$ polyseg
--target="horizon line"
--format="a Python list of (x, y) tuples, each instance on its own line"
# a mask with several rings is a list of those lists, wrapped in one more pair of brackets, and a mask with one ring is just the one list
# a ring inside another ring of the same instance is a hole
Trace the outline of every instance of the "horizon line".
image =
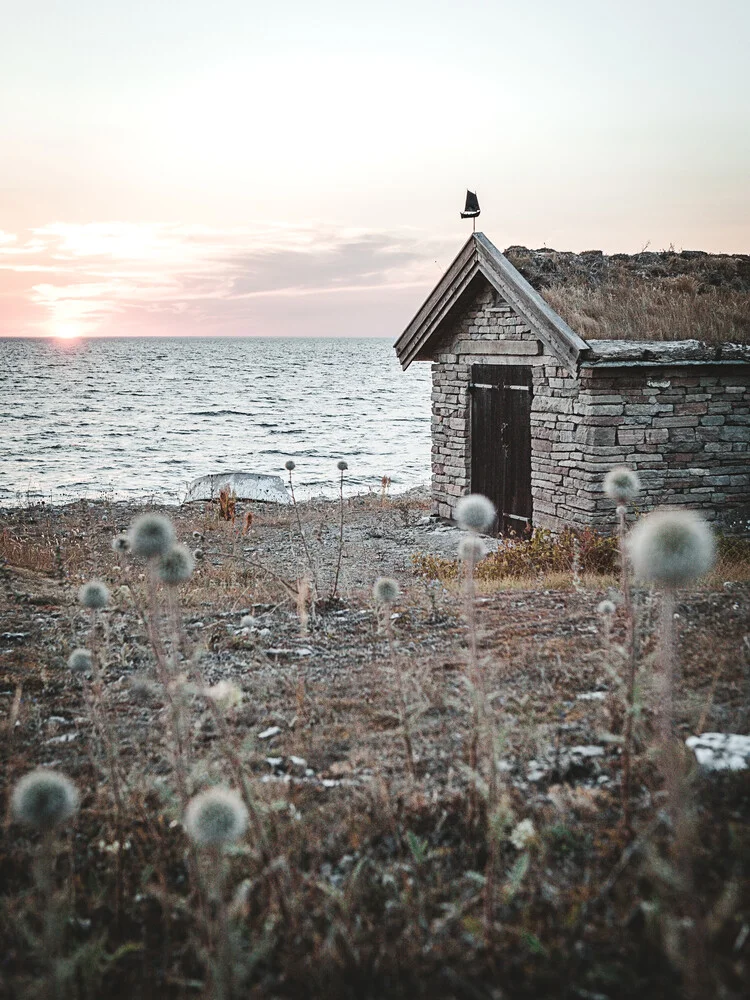
[(365, 339), (390, 339), (393, 334), (374, 334), (368, 335), (346, 334), (203, 334), (84, 334), (67, 337), (50, 334), (0, 334), (0, 340), (42, 340), (63, 343), (71, 343), (82, 340), (146, 339), (150, 340), (163, 339), (188, 339), (192, 340), (209, 339), (268, 339), (272, 340), (297, 339), (344, 339), (348, 340)]

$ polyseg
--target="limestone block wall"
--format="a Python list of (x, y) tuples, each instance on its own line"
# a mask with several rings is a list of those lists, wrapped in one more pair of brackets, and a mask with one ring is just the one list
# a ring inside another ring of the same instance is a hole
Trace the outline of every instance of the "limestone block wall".
[(644, 486), (639, 506), (643, 510), (666, 504), (701, 509), (707, 517), (738, 528), (750, 521), (750, 368), (739, 365), (655, 365), (651, 367), (598, 367), (584, 364), (576, 378), (549, 353), (524, 321), (488, 287), (450, 321), (434, 356), (432, 402), (432, 483), (435, 513), (450, 519), (458, 498), (471, 490), (471, 408), (469, 388), (472, 364), (532, 365), (533, 385), (531, 413), (533, 525), (559, 531), (566, 526), (612, 528), (615, 507), (602, 491), (602, 479), (610, 468), (621, 463), (637, 470)]
[[(643, 487), (638, 505), (641, 511), (664, 505), (689, 507), (730, 528), (747, 530), (750, 513), (750, 371), (747, 366), (663, 366), (612, 369), (582, 368), (578, 398), (573, 402), (571, 417), (574, 426), (575, 450), (557, 462), (561, 494), (554, 513), (545, 509), (535, 522), (557, 530), (567, 524), (612, 527), (615, 505), (602, 493), (602, 477), (611, 466), (621, 463), (637, 470)], [(551, 450), (556, 458), (566, 452), (561, 443)]]
[(584, 510), (579, 507), (578, 482), (571, 472), (578, 469), (583, 456), (579, 438), (580, 380), (550, 358), (547, 364), (533, 371), (533, 393), (531, 407), (531, 478), (533, 509), (533, 523), (535, 527), (546, 527), (556, 531), (578, 522), (579, 517), (585, 519)]

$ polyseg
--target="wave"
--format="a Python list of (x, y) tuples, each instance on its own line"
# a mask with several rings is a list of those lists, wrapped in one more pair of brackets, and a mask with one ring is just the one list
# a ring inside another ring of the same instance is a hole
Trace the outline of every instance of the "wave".
[(183, 415), (190, 416), (217, 416), (234, 415), (251, 417), (255, 415), (247, 411), (226, 410), (219, 410), (215, 411), (188, 411)]
[[(233, 343), (217, 354), (216, 341), (186, 340), (160, 341), (158, 347), (144, 339), (90, 342), (90, 351), (63, 356), (50, 363), (43, 343), (25, 342), (14, 348), (12, 381), (3, 381), (1, 418), (6, 424), (2, 496), (13, 497), (32, 480), (45, 496), (93, 495), (106, 487), (121, 497), (182, 495), (185, 480), (230, 468), (281, 474), (288, 457), (298, 462), (294, 481), (302, 496), (338, 488), (337, 460), (345, 457), (352, 467), (345, 480), (350, 488), (379, 483), (384, 471), (397, 465), (406, 486), (429, 480), (430, 442), (429, 366), (405, 379), (387, 341), (325, 341), (325, 351), (303, 339), (263, 339)], [(81, 481), (65, 483), (67, 476)]]

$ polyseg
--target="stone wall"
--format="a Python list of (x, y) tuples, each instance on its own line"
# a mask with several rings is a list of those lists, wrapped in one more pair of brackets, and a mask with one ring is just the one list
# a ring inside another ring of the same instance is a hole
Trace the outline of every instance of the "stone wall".
[(468, 306), (452, 315), (433, 355), (432, 430), (432, 482), (435, 512), (449, 519), (458, 498), (471, 490), (470, 407), (471, 364), (531, 365), (533, 369), (533, 391), (531, 408), (533, 525), (558, 531), (567, 525), (609, 528), (613, 525), (613, 504), (602, 492), (602, 478), (613, 465), (624, 464), (637, 470), (644, 486), (640, 505), (643, 510), (659, 505), (687, 505), (725, 523), (747, 522), (750, 516), (750, 366), (691, 365), (599, 367), (584, 364), (577, 378), (558, 363), (519, 316), (487, 285), (479, 290)]
[(561, 492), (554, 511), (544, 510), (545, 517), (535, 517), (535, 524), (558, 529), (568, 523), (606, 527), (612, 524), (613, 504), (602, 492), (602, 476), (614, 465), (623, 464), (638, 471), (643, 487), (638, 506), (644, 510), (663, 505), (699, 508), (706, 517), (738, 530), (747, 529), (750, 512), (750, 369), (746, 366), (664, 366), (600, 369), (582, 366), (580, 390), (571, 407), (576, 450), (570, 453), (567, 442), (554, 443), (549, 455), (554, 458)]

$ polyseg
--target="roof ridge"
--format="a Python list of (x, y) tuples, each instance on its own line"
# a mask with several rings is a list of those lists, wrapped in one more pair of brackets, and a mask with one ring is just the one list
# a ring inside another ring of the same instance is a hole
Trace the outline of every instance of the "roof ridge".
[(452, 310), (470, 282), (477, 274), (481, 274), (533, 329), (555, 355), (561, 358), (566, 367), (575, 372), (581, 355), (588, 351), (588, 345), (554, 310), (482, 232), (471, 235), (395, 344), (395, 350), (404, 369), (423, 351), (443, 321)]

